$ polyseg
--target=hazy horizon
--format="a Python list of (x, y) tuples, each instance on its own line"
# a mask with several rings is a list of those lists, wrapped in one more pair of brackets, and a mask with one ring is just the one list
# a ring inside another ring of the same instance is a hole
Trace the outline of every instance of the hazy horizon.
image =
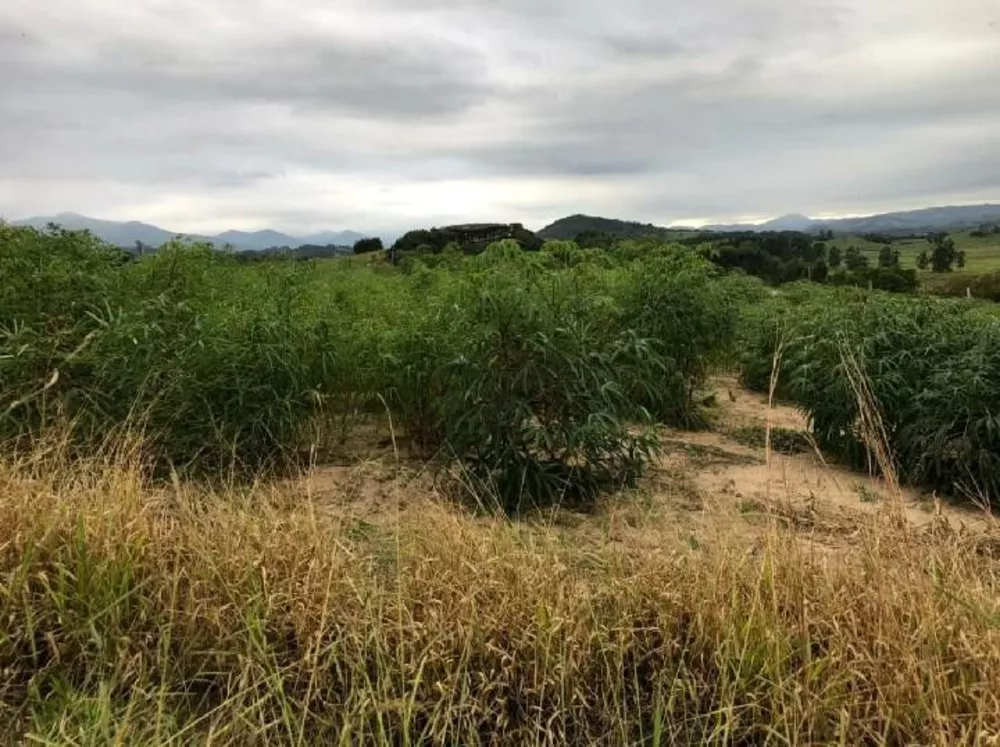
[(197, 3), (8, 0), (0, 9), (0, 64), (7, 74), (0, 88), (0, 213), (11, 219), (69, 211), (110, 220), (137, 220), (193, 234), (269, 228), (302, 235), (321, 230), (401, 231), (416, 225), (512, 219), (537, 228), (567, 214), (584, 213), (665, 225), (756, 222), (789, 213), (830, 217), (992, 201), (1000, 195), (1000, 11), (993, 0), (956, 0), (943, 13), (939, 0), (815, 0), (791, 5), (777, 0), (729, 0), (669, 7), (655, 0), (625, 0), (615, 5), (589, 0), (343, 0), (337, 4), (300, 0), (291, 7), (266, 0), (214, 0)]
[[(0, 213), (0, 219), (15, 222), (47, 217), (72, 216), (94, 220), (121, 223), (137, 222), (168, 230), (175, 230), (182, 234), (215, 235), (231, 231), (251, 233), (266, 231), (273, 231), (297, 237), (326, 232), (354, 232), (372, 236), (397, 236), (408, 230), (436, 225), (448, 225), (443, 223), (418, 222), (406, 227), (385, 229), (350, 226), (337, 226), (305, 230), (289, 229), (273, 225), (249, 228), (239, 225), (230, 225), (198, 230), (179, 228), (173, 225), (163, 225), (139, 218), (119, 218), (112, 216), (84, 214), (74, 210), (60, 210), (24, 216), (8, 216)], [(759, 225), (774, 219), (796, 214), (789, 212), (767, 216), (741, 216), (731, 219), (693, 223), (642, 221), (627, 216), (605, 215), (592, 215), (596, 217), (642, 222), (669, 228), (700, 228), (710, 225), (741, 224), (748, 225)], [(888, 212), (903, 212), (927, 208), (973, 206), (984, 204), (1000, 205), (1000, 200), (985, 200), (981, 202), (955, 203), (947, 205), (923, 205), (891, 211), (878, 211), (874, 213), (834, 214), (816, 214), (805, 216), (817, 221), (861, 218)], [(582, 213), (578, 212), (558, 216), (539, 225), (531, 225), (508, 216), (485, 222), (520, 222), (530, 230), (537, 231), (560, 219)]]

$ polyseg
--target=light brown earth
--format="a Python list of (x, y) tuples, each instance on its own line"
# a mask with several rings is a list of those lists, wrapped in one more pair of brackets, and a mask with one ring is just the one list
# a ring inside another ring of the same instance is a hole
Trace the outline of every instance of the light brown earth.
[[(910, 488), (891, 490), (883, 480), (830, 463), (815, 449), (792, 455), (741, 443), (733, 433), (739, 429), (768, 427), (807, 433), (808, 425), (802, 414), (787, 403), (768, 403), (767, 397), (741, 388), (734, 379), (721, 377), (712, 381), (717, 403), (711, 429), (702, 431), (667, 431), (662, 434), (663, 455), (639, 487), (605, 498), (595, 513), (585, 514), (560, 508), (532, 516), (529, 525), (550, 529), (573, 542), (620, 544), (630, 552), (653, 553), (695, 550), (705, 544), (741, 537), (751, 545), (776, 523), (792, 529), (805, 541), (825, 552), (850, 548), (853, 539), (876, 519), (903, 521), (919, 532), (944, 523), (959, 531), (979, 533), (992, 527), (994, 519), (981, 510), (952, 505)], [(297, 493), (356, 524), (360, 532), (382, 529), (426, 511), (429, 503), (449, 500), (430, 469), (401, 450), (397, 458), (386, 433), (371, 433), (367, 453), (377, 453), (378, 457), (339, 466), (318, 467), (295, 487)]]
[(896, 503), (909, 521), (918, 526), (927, 524), (938, 514), (957, 524), (980, 524), (988, 520), (981, 510), (946, 504), (936, 500), (935, 496), (910, 488), (891, 488), (884, 480), (831, 463), (815, 447), (807, 453), (789, 454), (744, 446), (734, 440), (731, 433), (734, 426), (767, 425), (808, 433), (808, 424), (803, 414), (791, 406), (781, 403), (768, 403), (766, 396), (737, 387), (732, 380), (717, 380), (717, 389), (726, 388), (735, 398), (719, 397), (720, 416), (713, 431), (679, 434), (679, 440), (719, 449), (739, 457), (754, 458), (753, 463), (743, 463), (742, 459), (709, 465), (704, 468), (682, 463), (682, 467), (694, 467), (696, 485), (706, 494), (732, 497), (739, 500), (786, 501), (807, 506), (826, 505), (870, 514), (882, 510), (885, 503)]

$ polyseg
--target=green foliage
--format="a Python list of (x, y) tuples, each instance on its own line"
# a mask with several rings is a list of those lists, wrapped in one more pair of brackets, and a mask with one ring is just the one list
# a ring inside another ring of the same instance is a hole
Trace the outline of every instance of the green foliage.
[(930, 269), (934, 272), (951, 272), (957, 263), (959, 268), (964, 267), (965, 263), (965, 253), (958, 250), (953, 239), (946, 234), (941, 233), (932, 235), (927, 239), (932, 248), (929, 257)]
[(900, 250), (893, 247), (889, 244), (884, 244), (879, 251), (878, 264), (879, 268), (900, 268)]
[(625, 221), (577, 214), (563, 218), (540, 230), (537, 235), (546, 240), (575, 240), (582, 246), (610, 248), (615, 240), (632, 239), (651, 239), (661, 241), (673, 241), (686, 232), (630, 221)]
[[(327, 259), (345, 256), (354, 252), (350, 246), (304, 244), (294, 248), (284, 247), (275, 247), (259, 250), (252, 250), (232, 251), (232, 257), (243, 263), (294, 261), (305, 261), (319, 259)], [(148, 250), (144, 253), (156, 253)]]
[(579, 246), (584, 248), (608, 250), (613, 249), (616, 244), (620, 239), (616, 234), (604, 231), (588, 230), (580, 233), (576, 236), (575, 241)]
[[(62, 418), (72, 422), (78, 441), (95, 443), (115, 428), (143, 429), (158, 458), (180, 467), (195, 463), (208, 470), (229, 467), (257, 469), (283, 461), (297, 430), (314, 409), (317, 370), (331, 353), (323, 323), (301, 317), (299, 300), (308, 269), (291, 264), (238, 274), (235, 260), (203, 246), (174, 243), (140, 262), (118, 269), (106, 251), (79, 234), (37, 233), (25, 236), (31, 251), (43, 251), (32, 275), (40, 281), (35, 292), (46, 292), (70, 313), (60, 314), (50, 307), (32, 315), (23, 304), (30, 294), (5, 295), (0, 333), (0, 363), (4, 384), (0, 396), (0, 435), (11, 437), (41, 430)], [(23, 260), (26, 253), (4, 241), (4, 265), (12, 257)]]
[[(883, 247), (879, 268), (871, 268), (869, 258), (860, 246), (849, 246), (845, 257), (840, 246), (827, 244), (806, 233), (793, 231), (735, 231), (680, 235), (679, 243), (690, 248), (719, 267), (755, 276), (775, 285), (807, 280), (819, 283), (848, 284), (899, 292), (913, 292), (918, 285), (917, 275), (901, 270), (901, 251), (890, 245)], [(593, 229), (577, 234), (575, 247), (613, 254), (620, 260), (635, 260), (656, 252), (664, 245), (660, 239), (639, 233), (631, 235), (622, 228), (619, 233)], [(580, 261), (581, 255), (571, 255), (564, 240), (552, 239), (549, 253), (559, 253), (562, 264)], [(838, 271), (846, 265), (846, 272)]]
[(728, 350), (736, 328), (737, 306), (726, 285), (717, 281), (718, 271), (706, 262), (689, 253), (679, 250), (673, 253), (654, 255), (632, 266), (621, 290), (621, 328), (632, 330), (642, 338), (650, 341), (648, 350), (635, 357), (636, 372), (624, 365), (632, 400), (662, 422), (690, 426), (700, 423), (699, 411), (695, 404), (695, 389), (707, 373), (707, 367), (713, 360), (712, 354)]
[(866, 267), (852, 271), (846, 271), (832, 274), (829, 278), (829, 282), (834, 285), (847, 285), (899, 293), (914, 293), (920, 286), (919, 278), (915, 270), (904, 270), (898, 267)]
[(985, 238), (1000, 235), (1000, 224), (985, 224), (970, 232), (970, 237), (977, 238)]
[(869, 260), (859, 247), (853, 245), (847, 248), (844, 257), (844, 265), (848, 271), (855, 271), (864, 269), (869, 266)]
[(972, 276), (958, 274), (948, 278), (940, 290), (944, 295), (965, 296), (970, 293), (974, 298), (1000, 302), (1000, 270)]
[(544, 243), (544, 239), (540, 236), (526, 229), (521, 224), (515, 224), (511, 233), (511, 238), (516, 241), (526, 251), (539, 251), (542, 247)]
[(862, 238), (870, 243), (884, 245), (891, 245), (901, 237), (888, 234), (873, 232), (861, 233), (861, 238)]
[(506, 511), (516, 511), (526, 502), (593, 497), (601, 486), (632, 481), (651, 452), (653, 443), (648, 436), (631, 436), (628, 417), (635, 411), (620, 384), (615, 366), (624, 343), (601, 343), (601, 335), (579, 305), (566, 306), (560, 291), (564, 278), (509, 270), (481, 275), (468, 283), (466, 303), (451, 321), (463, 332), (452, 357), (422, 356), (431, 381), (440, 382), (440, 394), (428, 402), (432, 428), (447, 448), (461, 456), (475, 475), (495, 489)]
[(714, 358), (732, 337), (736, 319), (734, 302), (726, 302), (727, 286), (715, 282), (712, 267), (685, 249), (667, 248), (615, 269), (607, 267), (570, 242), (551, 242), (540, 255), (525, 254), (514, 241), (493, 244), (483, 255), (467, 261), (436, 306), (422, 313), (412, 338), (400, 337), (391, 357), (393, 373), (392, 402), (406, 428), (426, 450), (444, 449), (460, 457), (475, 476), (493, 488), (506, 511), (516, 511), (526, 503), (592, 497), (600, 487), (631, 483), (654, 447), (648, 434), (633, 434), (632, 425), (645, 422), (692, 422), (699, 418), (692, 394)]
[(551, 240), (545, 242), (542, 248), (543, 255), (548, 259), (553, 266), (566, 268), (578, 265), (583, 260), (584, 254), (579, 245), (575, 241), (559, 240)]
[(356, 241), (353, 247), (354, 254), (361, 254), (379, 251), (383, 251), (384, 247), (381, 238), (375, 237), (373, 238), (363, 238)]
[(745, 318), (743, 363), (744, 381), (755, 388), (766, 389), (776, 348), (783, 344), (779, 393), (797, 402), (809, 415), (818, 444), (858, 466), (868, 466), (869, 456), (859, 424), (863, 402), (852, 383), (852, 359), (869, 387), (884, 424), (886, 441), (902, 479), (946, 492), (1000, 499), (1000, 317), (993, 309), (956, 301), (888, 295), (845, 289), (827, 291), (816, 288), (812, 292), (782, 296), (756, 308)]
[(519, 224), (472, 224), (437, 228), (412, 230), (401, 237), (393, 244), (392, 251), (399, 253), (414, 253), (421, 254), (440, 253), (450, 244), (456, 245), (466, 252), (471, 253), (482, 251), (491, 243), (502, 237), (515, 241), (523, 250), (538, 251), (542, 246), (544, 240)]
[(155, 464), (216, 474), (233, 470), (250, 473), (291, 466), (320, 439), (344, 434), (360, 413), (386, 409), (416, 449), (457, 461), (494, 490), (505, 510), (568, 498), (590, 499), (602, 487), (631, 483), (652, 453), (654, 442), (642, 426), (656, 422), (690, 424), (701, 420), (695, 392), (713, 363), (732, 353), (738, 303), (759, 293), (759, 283), (744, 277), (721, 278), (720, 271), (690, 249), (647, 242), (613, 254), (553, 241), (543, 252), (526, 252), (515, 238), (497, 242), (470, 258), (452, 243), (438, 253), (404, 257), (400, 268), (346, 262), (312, 263), (277, 261), (248, 264), (199, 244), (175, 243), (130, 263), (86, 234), (3, 228), (0, 267), (8, 281), (0, 297), (0, 438), (31, 438), (68, 422), (78, 449), (89, 450), (117, 429), (140, 430)]
[(705, 233), (685, 238), (682, 243), (699, 247), (701, 252), (714, 263), (724, 268), (741, 270), (775, 284), (797, 281), (803, 279), (824, 279), (829, 268), (824, 257), (826, 246), (807, 233), (792, 231), (740, 231), (721, 233)]

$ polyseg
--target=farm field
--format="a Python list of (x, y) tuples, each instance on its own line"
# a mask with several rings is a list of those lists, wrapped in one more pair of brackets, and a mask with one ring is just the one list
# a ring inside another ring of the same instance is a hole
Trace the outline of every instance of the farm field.
[(1000, 738), (1000, 641), (996, 634), (1000, 533), (989, 512), (1000, 497), (1000, 317), (994, 304), (793, 283), (775, 292), (754, 278), (726, 273), (685, 247), (624, 242), (612, 253), (555, 241), (530, 254), (505, 241), (472, 258), (450, 252), (407, 259), (397, 268), (380, 260), (242, 263), (199, 246), (178, 245), (133, 262), (82, 234), (0, 228), (0, 427), (0, 615), (0, 719), (15, 740), (51, 744), (477, 743), (572, 744), (772, 743), (974, 744)]
[[(977, 274), (1000, 270), (1000, 236), (973, 237), (968, 230), (950, 234), (958, 249), (966, 253), (965, 273)], [(852, 246), (856, 246), (863, 250), (872, 265), (877, 265), (879, 250), (882, 245), (867, 240), (859, 236), (839, 236), (831, 241), (826, 242), (828, 246), (837, 246), (843, 251)], [(904, 239), (893, 243), (893, 247), (900, 250), (902, 268), (917, 269), (916, 260), (921, 251), (928, 248), (927, 241), (920, 239)], [(924, 280), (931, 280), (932, 272), (921, 272)]]

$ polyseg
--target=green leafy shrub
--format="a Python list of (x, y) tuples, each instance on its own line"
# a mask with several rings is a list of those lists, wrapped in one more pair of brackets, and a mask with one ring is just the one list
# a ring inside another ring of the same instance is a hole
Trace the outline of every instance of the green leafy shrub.
[[(989, 496), (997, 501), (1000, 491), (1000, 319), (994, 310), (960, 302), (843, 290), (834, 292), (817, 290), (806, 299), (780, 298), (751, 312), (744, 359), (744, 381), (761, 389), (778, 343), (783, 342), (779, 391), (799, 404), (809, 416), (817, 442), (856, 466), (871, 466), (869, 452), (859, 426), (862, 407), (875, 406), (883, 424), (887, 445), (902, 479), (946, 492)], [(858, 394), (858, 378), (871, 390), (871, 404)]]
[(1000, 303), (1000, 271), (994, 271), (971, 276), (966, 274), (954, 274), (947, 277), (939, 287), (939, 292), (944, 295), (959, 296), (963, 297), (970, 293), (973, 298), (987, 300)]
[(703, 382), (712, 363), (717, 361), (729, 347), (735, 334), (738, 309), (735, 298), (719, 280), (720, 271), (690, 251), (679, 249), (672, 253), (659, 253), (631, 265), (620, 286), (618, 331), (623, 334), (631, 331), (648, 343), (644, 348), (631, 347), (634, 355), (626, 356), (620, 367), (632, 402), (649, 412), (657, 421), (676, 425), (691, 426), (702, 422), (695, 396), (696, 390)]
[(902, 269), (897, 266), (880, 266), (878, 267), (861, 267), (853, 270), (835, 273), (829, 276), (830, 283), (834, 285), (849, 285), (877, 290), (882, 290), (897, 293), (913, 293), (919, 289), (920, 283), (916, 269)]
[(66, 399), (79, 399), (87, 388), (87, 368), (81, 358), (101, 329), (94, 312), (101, 313), (119, 294), (119, 267), (122, 263), (121, 252), (107, 247), (88, 233), (75, 233), (53, 228), (48, 231), (0, 225), (0, 353), (0, 435), (8, 437), (23, 429), (37, 429), (50, 419), (64, 413)]
[(633, 482), (653, 450), (652, 438), (632, 432), (634, 408), (619, 383), (616, 365), (627, 342), (608, 338), (608, 329), (598, 329), (588, 313), (597, 296), (586, 294), (574, 299), (566, 291), (574, 279), (541, 271), (540, 260), (500, 243), (468, 264), (468, 272), (455, 279), (449, 294), (433, 311), (421, 315), (408, 336), (399, 338), (391, 358), (394, 379), (393, 402), (407, 430), (426, 448), (441, 449), (460, 459), (475, 476), (495, 490), (503, 508), (508, 511), (559, 500), (591, 499), (601, 488)]
[[(97, 442), (115, 429), (129, 427), (144, 433), (159, 462), (215, 470), (225, 467), (258, 470), (289, 458), (296, 431), (313, 415), (320, 391), (331, 383), (318, 378), (332, 352), (323, 325), (298, 313), (296, 298), (309, 270), (290, 263), (279, 268), (241, 269), (231, 258), (201, 246), (173, 245), (139, 263), (119, 269), (118, 255), (84, 233), (29, 232), (3, 245), (4, 270), (14, 264), (12, 278), (29, 277), (38, 284), (6, 297), (0, 343), (0, 365), (3, 371), (0, 430), (6, 438), (38, 433), (56, 422), (71, 422), (78, 443)], [(54, 301), (45, 312), (34, 313), (26, 299), (41, 292)], [(35, 260), (31, 274), (23, 270), (26, 256)]]

